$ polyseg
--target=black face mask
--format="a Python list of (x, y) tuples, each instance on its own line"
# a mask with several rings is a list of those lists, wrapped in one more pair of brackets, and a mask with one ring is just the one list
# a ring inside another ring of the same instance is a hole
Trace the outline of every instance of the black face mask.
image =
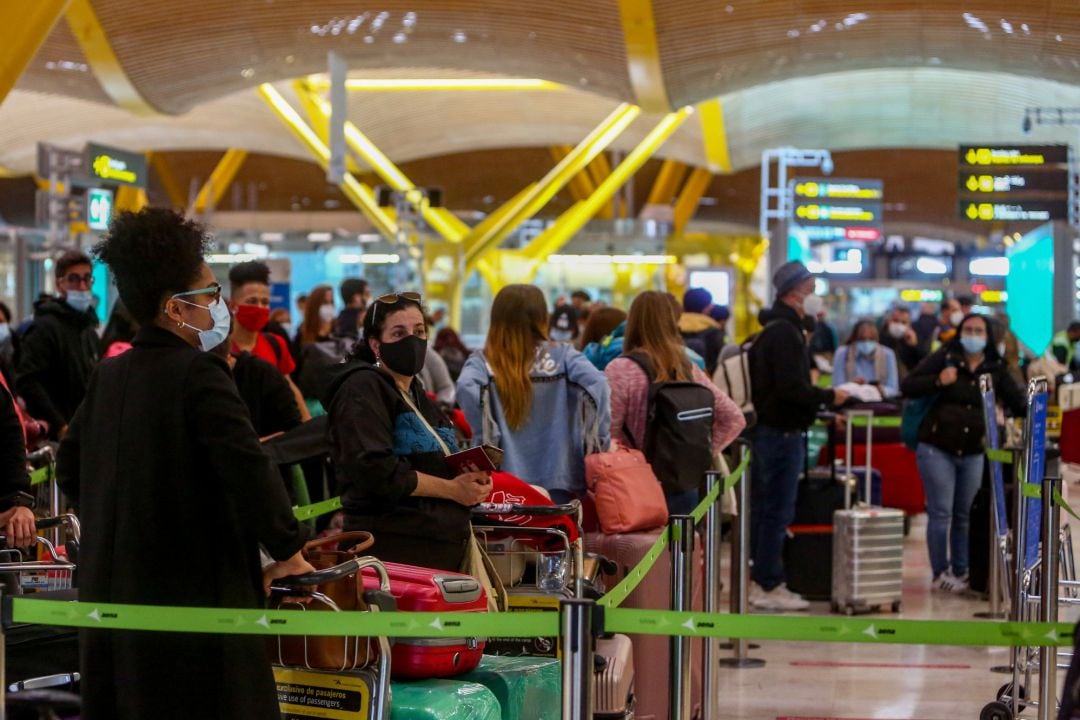
[(382, 343), (379, 348), (380, 360), (388, 369), (399, 375), (409, 377), (417, 375), (423, 368), (425, 364), (427, 347), (427, 341), (415, 335), (411, 335), (393, 343)]

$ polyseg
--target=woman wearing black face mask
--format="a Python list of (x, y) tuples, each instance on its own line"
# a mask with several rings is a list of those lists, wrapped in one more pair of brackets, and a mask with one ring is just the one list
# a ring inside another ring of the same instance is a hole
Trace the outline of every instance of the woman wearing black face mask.
[(331, 384), (323, 404), (328, 408), (331, 452), (345, 511), (345, 530), (370, 530), (377, 542), (370, 552), (380, 559), (452, 571), (461, 569), (470, 533), (469, 507), (484, 500), (491, 487), (487, 473), (467, 473), (455, 476), (443, 458), (457, 449), (452, 425), (428, 398), (416, 377), (423, 367), (427, 349), (426, 326), (419, 295), (412, 292), (382, 296), (374, 301), (365, 314), (363, 339), (357, 343), (350, 361)]

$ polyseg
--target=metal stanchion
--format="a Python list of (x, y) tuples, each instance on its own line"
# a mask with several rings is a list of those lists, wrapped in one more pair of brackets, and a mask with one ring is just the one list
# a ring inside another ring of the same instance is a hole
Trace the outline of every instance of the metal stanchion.
[(1006, 617), (1006, 613), (1002, 611), (1003, 599), (1002, 581), (1003, 583), (1002, 561), (1001, 557), (1002, 553), (996, 502), (992, 495), (990, 506), (989, 561), (987, 589), (989, 598), (989, 610), (981, 612), (974, 613), (974, 617), (988, 619), (1002, 619)]
[[(750, 484), (752, 480), (749, 464), (744, 471), (741, 479), (737, 486), (737, 511), (731, 545), (730, 590), (730, 613), (735, 615), (748, 614), (750, 527), (751, 518), (750, 507)], [(747, 657), (750, 646), (748, 640), (741, 638), (732, 638), (732, 645), (734, 652), (732, 657), (719, 660), (719, 666), (735, 668), (757, 668), (765, 665), (765, 660)], [(744, 460), (749, 449), (745, 442), (740, 445), (739, 464)]]
[(561, 601), (562, 682), (562, 720), (591, 720), (594, 706), (593, 694), (594, 686), (594, 640), (592, 624), (595, 600), (574, 598)]
[[(671, 610), (678, 612), (692, 611), (693, 578), (694, 519), (687, 515), (674, 515), (669, 520), (671, 559)], [(669, 696), (670, 720), (690, 720), (692, 711), (691, 688), (691, 638), (675, 635), (670, 638)]]
[[(1044, 478), (1042, 485), (1042, 558), (1040, 580), (1040, 622), (1056, 623), (1058, 619), (1058, 548), (1060, 524), (1060, 515), (1053, 498), (1061, 483), (1060, 478)], [(1052, 646), (1040, 647), (1039, 698), (1039, 720), (1053, 720), (1057, 715), (1057, 698), (1056, 689), (1058, 650)]]
[[(708, 507), (706, 517), (705, 550), (704, 608), (706, 613), (720, 613), (721, 558), (720, 554), (721, 542), (721, 498)], [(715, 638), (708, 637), (703, 640), (703, 701), (702, 712), (704, 718), (714, 718), (719, 716), (717, 707), (719, 683), (718, 649), (719, 641)], [(706, 474), (706, 495), (711, 494), (718, 484), (723, 484), (722, 473), (711, 471)]]

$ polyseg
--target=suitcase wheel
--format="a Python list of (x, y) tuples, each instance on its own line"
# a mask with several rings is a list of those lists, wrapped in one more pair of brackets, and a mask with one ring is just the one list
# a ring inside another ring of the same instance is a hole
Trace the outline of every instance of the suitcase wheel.
[[(1006, 683), (999, 688), (996, 696), (998, 702), (1006, 706), (1011, 715), (1011, 702), (1013, 690), (1013, 683)], [(1026, 691), (1024, 686), (1020, 684), (1019, 689), (1018, 697), (1021, 701), (1026, 699)], [(1023, 712), (1026, 708), (1026, 704), (1022, 702), (1017, 702), (1017, 708), (1018, 712)], [(990, 703), (992, 706), (994, 703)]]
[(1013, 720), (1012, 715), (1011, 707), (1003, 702), (997, 701), (989, 703), (983, 707), (980, 713), (980, 720)]
[(901, 613), (902, 605), (901, 601), (894, 601), (891, 605), (891, 609), (893, 613)]

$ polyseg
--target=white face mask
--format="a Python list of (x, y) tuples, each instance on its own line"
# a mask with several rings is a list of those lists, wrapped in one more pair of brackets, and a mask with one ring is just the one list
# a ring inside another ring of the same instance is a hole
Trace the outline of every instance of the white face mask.
[(949, 321), (953, 327), (959, 327), (965, 317), (963, 311), (957, 310), (951, 313), (949, 317)]
[(906, 324), (899, 322), (890, 322), (888, 326), (888, 332), (893, 338), (898, 339), (902, 338), (906, 333), (908, 328)]
[(210, 329), (204, 330), (186, 323), (181, 323), (181, 326), (196, 331), (202, 351), (208, 351), (218, 346), (228, 338), (231, 325), (231, 314), (225, 301), (220, 298), (207, 306), (203, 306), (178, 298), (174, 298), (182, 302), (209, 311), (213, 324)]
[(337, 316), (335, 306), (331, 304), (325, 304), (319, 307), (319, 317), (322, 322), (328, 323), (333, 321)]
[(819, 314), (824, 311), (825, 307), (824, 301), (822, 297), (816, 294), (812, 294), (805, 297), (803, 301), (803, 309), (807, 316), (811, 317), (815, 317)]
[(78, 312), (85, 312), (90, 309), (94, 301), (94, 297), (91, 291), (73, 291), (67, 291), (64, 299), (67, 304)]

